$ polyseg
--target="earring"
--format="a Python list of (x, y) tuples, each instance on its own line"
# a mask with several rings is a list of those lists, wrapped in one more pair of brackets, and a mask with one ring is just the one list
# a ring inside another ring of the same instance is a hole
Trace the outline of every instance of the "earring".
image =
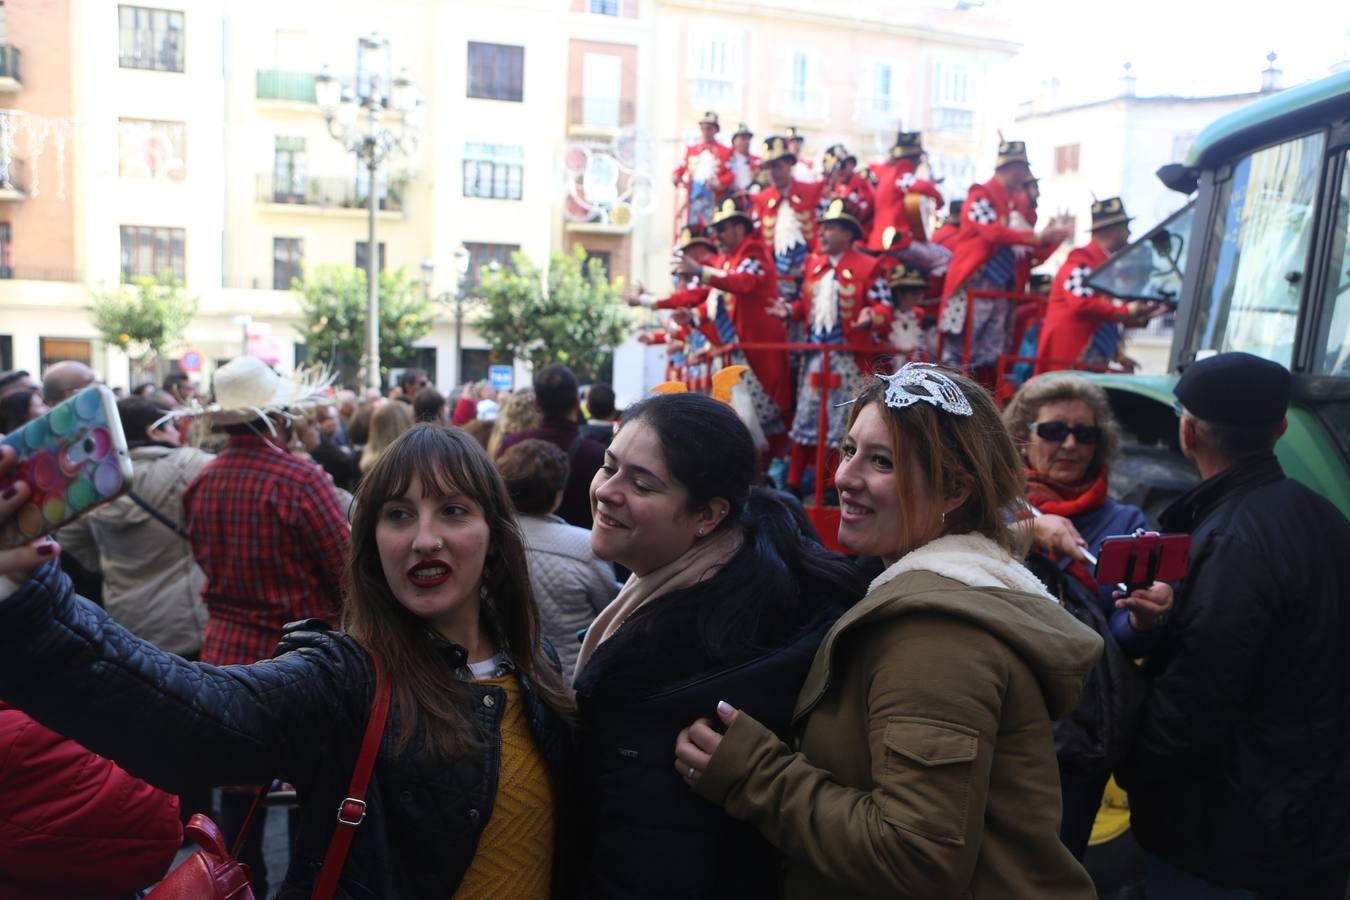
[(940, 525), (945, 527), (945, 511), (940, 513)]
[(703, 537), (705, 533), (705, 528), (700, 527), (696, 533), (697, 537)]

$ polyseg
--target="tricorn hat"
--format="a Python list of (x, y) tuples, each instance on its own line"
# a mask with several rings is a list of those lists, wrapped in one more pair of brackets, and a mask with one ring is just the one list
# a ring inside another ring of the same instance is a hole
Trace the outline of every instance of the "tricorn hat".
[(1029, 164), (1026, 152), (1026, 147), (1024, 141), (1000, 141), (996, 165), (996, 169), (1011, 164), (1018, 163)]
[(1090, 230), (1096, 230), (1114, 225), (1127, 223), (1134, 218), (1127, 215), (1121, 199), (1117, 197), (1107, 198), (1108, 199), (1094, 201), (1091, 210), (1092, 221)]
[(929, 285), (928, 279), (924, 276), (923, 272), (916, 267), (901, 263), (894, 266), (891, 270), (888, 277), (889, 286), (893, 289), (927, 289)]
[(700, 223), (695, 223), (681, 230), (676, 248), (680, 251), (684, 251), (695, 245), (704, 245), (716, 251), (716, 244), (708, 234), (706, 228)]
[(848, 151), (843, 144), (835, 144), (826, 149), (822, 159), (822, 171), (828, 174), (839, 164), (845, 161), (850, 160), (857, 163), (857, 157)]
[(720, 123), (717, 113), (713, 111), (706, 111), (702, 117), (698, 121), (698, 125), (712, 125), (718, 130), (720, 130)]
[(748, 137), (753, 137), (754, 134), (746, 122), (740, 122), (736, 130), (733, 134), (733, 137), (744, 135)]
[(753, 227), (753, 222), (748, 213), (737, 201), (736, 197), (726, 197), (712, 216), (711, 225), (714, 229), (720, 225), (735, 220), (743, 221), (747, 227)]
[(787, 138), (779, 135), (773, 135), (764, 140), (764, 155), (761, 164), (767, 164), (779, 159), (786, 159), (795, 164), (796, 156), (788, 146)]
[(851, 228), (855, 235), (855, 239), (861, 239), (865, 233), (863, 227), (857, 216), (856, 206), (840, 196), (831, 201), (825, 212), (819, 220), (820, 226), (833, 222), (843, 223)]
[(917, 158), (925, 154), (921, 141), (921, 132), (898, 132), (896, 142), (891, 149), (891, 159)]

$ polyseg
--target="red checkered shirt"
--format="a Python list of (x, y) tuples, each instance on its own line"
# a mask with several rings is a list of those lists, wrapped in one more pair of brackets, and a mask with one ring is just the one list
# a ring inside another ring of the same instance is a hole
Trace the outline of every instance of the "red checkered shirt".
[(209, 614), (201, 651), (202, 661), (217, 665), (255, 662), (272, 656), (284, 623), (315, 616), (336, 624), (350, 530), (328, 476), (318, 466), (295, 457), (272, 442), (256, 435), (231, 435), (222, 453), (204, 468), (183, 494), (184, 519), (195, 559), (207, 577), (202, 597)]

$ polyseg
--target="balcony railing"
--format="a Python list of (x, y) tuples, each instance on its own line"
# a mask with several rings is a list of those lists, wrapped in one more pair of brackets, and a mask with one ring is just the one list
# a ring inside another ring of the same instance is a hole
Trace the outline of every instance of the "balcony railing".
[(872, 97), (860, 97), (855, 100), (854, 116), (856, 121), (873, 125), (891, 127), (896, 126), (905, 119), (900, 98), (893, 96), (874, 96)]
[(0, 47), (0, 78), (7, 78), (21, 84), (20, 69), (20, 52), (17, 47), (3, 43)]
[(569, 103), (569, 124), (605, 128), (620, 128), (630, 126), (635, 122), (635, 105), (633, 101), (614, 98), (600, 98), (580, 96), (572, 96)]
[[(0, 280), (23, 280), (61, 282), (79, 282), (83, 280), (83, 273), (78, 270), (53, 268), (8, 265), (0, 264)], [(0, 246), (0, 256), (9, 257), (9, 250), (7, 246)]]
[(316, 103), (315, 84), (315, 73), (279, 70), (258, 70), (256, 74), (256, 99), (289, 101), (307, 103)]
[(824, 120), (828, 114), (828, 96), (823, 92), (789, 88), (775, 92), (772, 98), (772, 113), (781, 119)]
[(949, 107), (934, 107), (931, 112), (929, 131), (966, 135), (974, 133), (974, 114), (972, 110)]
[[(302, 179), (277, 180), (272, 173), (261, 173), (257, 179), (257, 201), (263, 203), (344, 209), (366, 209), (368, 195), (364, 190), (358, 191), (356, 182), (352, 179), (315, 177)], [(382, 196), (378, 197), (378, 208), (383, 211), (403, 212), (401, 193), (392, 187)]]
[(26, 164), (24, 160), (11, 157), (8, 163), (7, 171), (0, 172), (0, 192), (12, 192), (26, 196), (28, 186)]

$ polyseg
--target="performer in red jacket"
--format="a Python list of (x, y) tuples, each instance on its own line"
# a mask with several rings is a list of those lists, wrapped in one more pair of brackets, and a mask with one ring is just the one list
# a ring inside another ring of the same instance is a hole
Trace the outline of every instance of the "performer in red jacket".
[(1047, 241), (1064, 240), (1069, 230), (1057, 221), (1038, 234), (1026, 223), (1023, 209), (1018, 210), (1017, 195), (1031, 175), (1023, 141), (1001, 142), (994, 177), (984, 184), (973, 185), (962, 207), (962, 225), (953, 247), (953, 257), (946, 273), (938, 325), (942, 336), (941, 363), (956, 368), (968, 363), (973, 376), (992, 389), (996, 358), (1008, 350), (1012, 318), (1012, 304), (1001, 299), (975, 298), (970, 360), (963, 360), (963, 339), (966, 326), (968, 294), (972, 290), (1011, 291), (1015, 285), (1019, 256), (1026, 256)]
[(800, 281), (807, 256), (816, 243), (818, 210), (822, 188), (821, 182), (800, 182), (792, 178), (793, 167), (797, 161), (783, 136), (770, 136), (764, 143), (765, 155), (763, 165), (768, 174), (769, 184), (754, 197), (753, 212), (763, 240), (773, 255), (778, 283), (779, 298), (790, 302), (799, 296)]
[(836, 198), (844, 200), (855, 211), (854, 216), (861, 225), (865, 237), (871, 226), (875, 210), (875, 191), (870, 180), (857, 171), (857, 157), (841, 144), (836, 144), (826, 150), (822, 163), (826, 191), (821, 201), (823, 206), (827, 206)]
[(674, 171), (673, 179), (675, 186), (684, 186), (688, 191), (688, 197), (686, 222), (707, 225), (720, 199), (732, 189), (734, 176), (729, 166), (732, 150), (715, 139), (720, 127), (717, 113), (709, 111), (698, 121), (703, 140), (686, 146), (681, 162)]
[(761, 164), (761, 159), (749, 151), (754, 134), (747, 124), (742, 121), (732, 138), (731, 153), (727, 164), (733, 175), (732, 190), (739, 194), (754, 193), (757, 189), (759, 168)]
[[(725, 346), (734, 343), (784, 343), (786, 334), (781, 322), (770, 314), (770, 308), (778, 300), (774, 263), (763, 243), (753, 236), (753, 224), (749, 214), (728, 197), (713, 217), (712, 227), (722, 255), (721, 265), (710, 265), (683, 254), (679, 259), (676, 269), (690, 276), (698, 275), (702, 283), (713, 289), (708, 295), (703, 322), (715, 332), (717, 344)], [(749, 349), (732, 353), (731, 364), (748, 364), (754, 377), (743, 379), (755, 402), (756, 416), (772, 450), (783, 443), (775, 437), (785, 434), (784, 416), (791, 399), (787, 354), (785, 350)]]
[(900, 240), (895, 238), (889, 243), (885, 240), (887, 229), (894, 229), (893, 233), (908, 234), (910, 230), (905, 214), (904, 203), (906, 194), (912, 192), (927, 196), (940, 206), (943, 198), (934, 181), (918, 178), (916, 171), (925, 154), (922, 145), (920, 132), (900, 132), (886, 161), (873, 164), (870, 168), (877, 181), (875, 192), (875, 213), (867, 240), (867, 249), (882, 253)]
[(113, 763), (41, 725), (22, 712), (0, 701), (0, 793), (5, 811), (0, 816), (0, 896), (8, 900), (44, 900), (56, 897), (115, 897), (143, 889), (162, 878), (173, 861), (182, 841), (177, 798), (133, 777)]
[(1071, 251), (1054, 278), (1037, 347), (1037, 373), (1070, 368), (1082, 363), (1104, 365), (1113, 360), (1119, 339), (1119, 326), (1138, 327), (1162, 309), (1149, 306), (1134, 312), (1125, 304), (1100, 294), (1088, 285), (1086, 279), (1114, 253), (1128, 243), (1131, 217), (1127, 216), (1121, 200), (1117, 197), (1092, 203), (1091, 241)]
[[(788, 304), (781, 301), (773, 307), (777, 315), (805, 323), (809, 343), (876, 346), (877, 353), (830, 353), (828, 369), (823, 366), (823, 353), (811, 350), (801, 372), (796, 409), (790, 434), (792, 442), (787, 484), (800, 492), (804, 471), (813, 460), (818, 443), (824, 439), (832, 458), (841, 442), (848, 415), (847, 402), (861, 393), (866, 375), (873, 370), (875, 356), (890, 350), (885, 340), (892, 323), (891, 293), (881, 260), (854, 248), (854, 243), (862, 238), (865, 230), (844, 199), (835, 198), (820, 221), (820, 251), (808, 259), (801, 300)], [(820, 435), (820, 401), (822, 388), (827, 392), (828, 434)], [(827, 461), (826, 472), (833, 472), (835, 465)]]

